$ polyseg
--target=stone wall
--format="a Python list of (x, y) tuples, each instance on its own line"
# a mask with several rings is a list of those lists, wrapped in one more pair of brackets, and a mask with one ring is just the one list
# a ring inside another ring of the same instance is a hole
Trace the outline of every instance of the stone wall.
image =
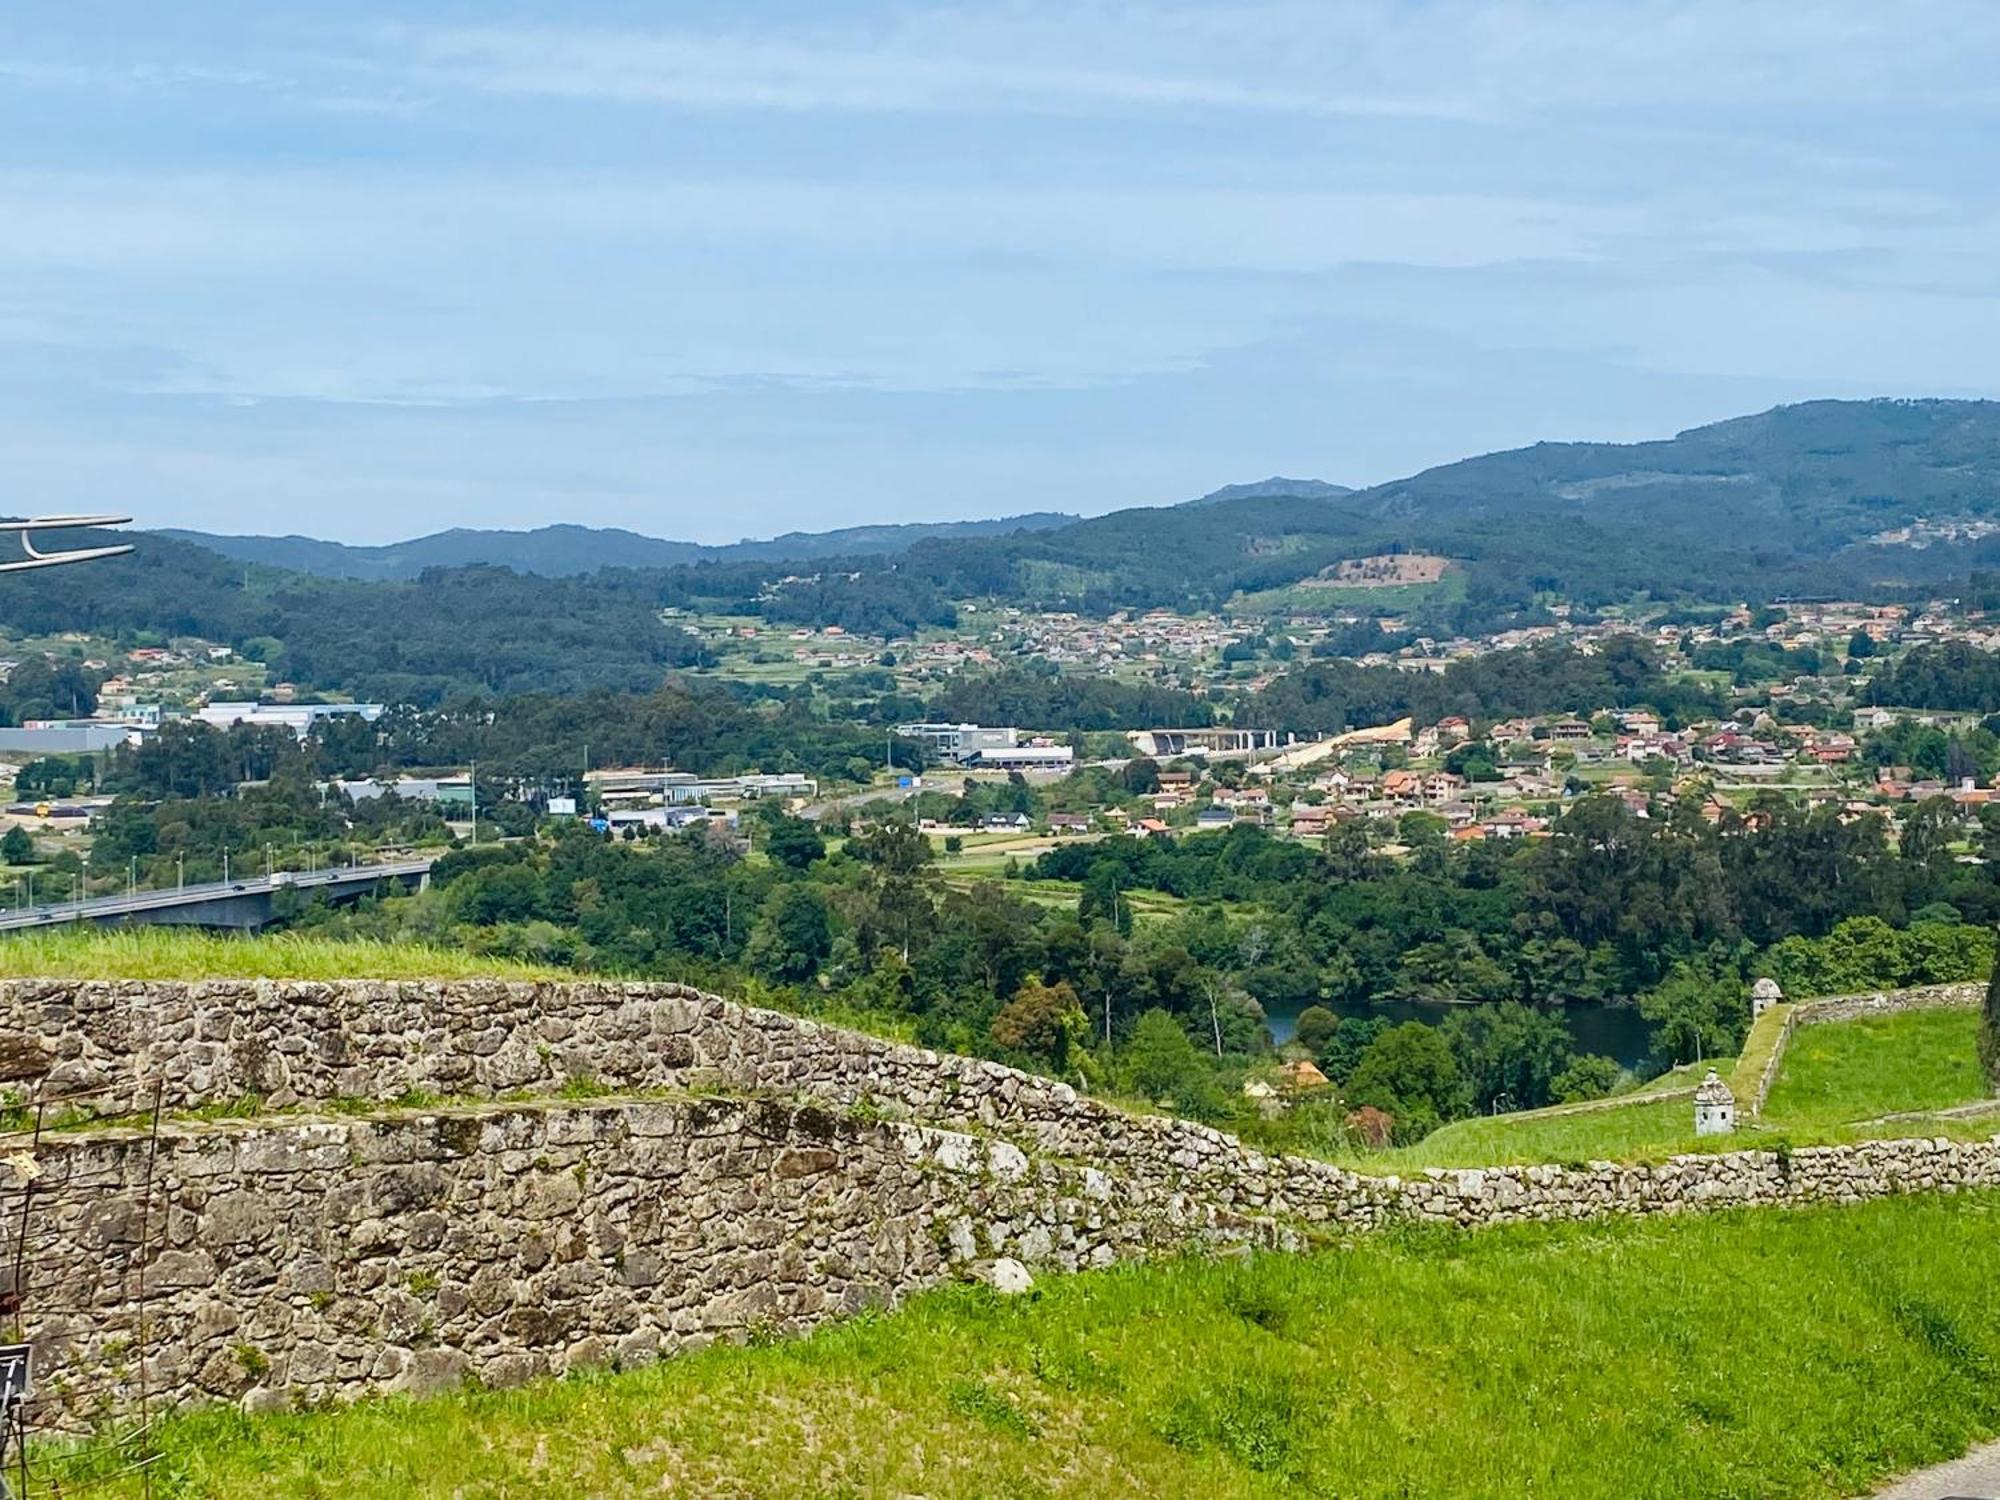
[(142, 1370), (155, 1401), (237, 1400), (252, 1408), (394, 1390), (428, 1391), (470, 1375), (495, 1385), (599, 1363), (638, 1363), (751, 1332), (786, 1333), (902, 1297), (1005, 1255), (1043, 1273), (1168, 1251), (1245, 1243), (1292, 1248), (1401, 1219), (1475, 1227), (1516, 1222), (1864, 1199), (1895, 1193), (2000, 1186), (2000, 1142), (1894, 1141), (1848, 1147), (1683, 1157), (1656, 1164), (1434, 1171), (1409, 1179), (1360, 1177), (1322, 1162), (1263, 1156), (1211, 1131), (1206, 1175), (1166, 1147), (1108, 1168), (1031, 1155), (1003, 1140), (766, 1101), (666, 1100), (485, 1105), (407, 1117), (167, 1127), (147, 1183), (149, 1140), (137, 1131), (46, 1137), (35, 1156), (0, 1159), (0, 1201), (15, 1209), (32, 1173), (37, 1237), (19, 1296), (47, 1398), (36, 1421), (81, 1424), (134, 1406)]
[(762, 1101), (687, 1099), (475, 1106), (412, 1117), (167, 1127), (148, 1175), (149, 1139), (135, 1132), (45, 1137), (31, 1164), (18, 1154), (0, 1163), (0, 1192), (13, 1207), (34, 1173), (36, 1244), (19, 1297), (49, 1400), (65, 1422), (79, 1424), (135, 1404), (142, 1367), (155, 1400), (237, 1399), (251, 1407), (440, 1386), (470, 1374), (492, 1385), (609, 1361), (630, 1364), (758, 1330), (789, 1332), (896, 1298), (1003, 1250), (1052, 1268), (1074, 1268), (1173, 1244), (1259, 1232), (1216, 1211), (1110, 1193), (1103, 1173), (1029, 1158), (1003, 1142)]
[(1934, 1009), (1977, 1009), (1982, 1001), (1987, 985), (1982, 981), (1969, 981), (1809, 999), (1793, 1003), (1794, 1025), (1808, 1025), (1852, 1020), (1868, 1016)]
[(269, 1111), (339, 1101), (388, 1103), (417, 1094), (455, 1100), (553, 1092), (579, 1083), (610, 1092), (693, 1088), (804, 1097), (843, 1107), (861, 1104), (936, 1125), (1004, 1131), (1045, 1152), (1108, 1158), (1214, 1134), (1183, 1121), (1137, 1116), (1085, 1097), (1058, 1081), (980, 1060), (908, 1046), (783, 1013), (739, 1006), (710, 994), (675, 984), (208, 981), (196, 983), (0, 981), (0, 1034), (30, 1037), (53, 1061), (49, 1092), (97, 1089), (102, 1112), (147, 1105), (157, 1080), (168, 1111), (257, 1097)]
[[(1843, 1147), (1678, 1157), (1663, 1163), (1432, 1171), (1410, 1178), (1361, 1176), (1317, 1160), (1268, 1156), (1193, 1123), (1126, 1114), (1048, 1080), (750, 1009), (674, 987), (350, 985), (7, 986), (2, 1013), (58, 1059), (65, 1087), (161, 1077), (176, 1107), (267, 1091), (296, 1109), (251, 1121), (170, 1120), (157, 1139), (124, 1127), (0, 1139), (0, 1226), (30, 1225), (24, 1285), (8, 1288), (39, 1354), (48, 1404), (71, 1422), (131, 1408), (142, 1375), (156, 1400), (233, 1399), (252, 1407), (445, 1384), (468, 1374), (495, 1384), (606, 1361), (629, 1363), (756, 1331), (792, 1332), (1010, 1257), (1041, 1271), (1245, 1242), (1289, 1248), (1405, 1220), (1466, 1225), (1865, 1199), (1893, 1193), (2000, 1186), (2000, 1141), (1884, 1141)], [(492, 1097), (587, 1075), (628, 1095), (588, 1099)], [(410, 1109), (380, 1103), (415, 1088), (487, 1099)]]

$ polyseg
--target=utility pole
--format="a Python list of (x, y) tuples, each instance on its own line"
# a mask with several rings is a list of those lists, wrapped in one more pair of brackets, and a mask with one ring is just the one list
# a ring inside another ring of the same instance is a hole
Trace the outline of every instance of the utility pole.
[(185, 854), (183, 850), (178, 852), (176, 857), (177, 869), (177, 890), (185, 891), (184, 864)]
[(476, 758), (470, 762), (470, 767), (468, 780), (471, 800), (471, 843), (476, 849), (477, 841), (477, 805)]

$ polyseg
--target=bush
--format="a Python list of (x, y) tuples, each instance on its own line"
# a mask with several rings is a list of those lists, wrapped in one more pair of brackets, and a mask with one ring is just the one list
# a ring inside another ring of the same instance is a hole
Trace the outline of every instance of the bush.
[(1153, 1008), (1142, 1015), (1136, 1023), (1123, 1060), (1129, 1088), (1149, 1101), (1162, 1102), (1192, 1118), (1211, 1119), (1221, 1111), (1222, 1103), (1213, 1078), (1209, 1061), (1197, 1050), (1177, 1020), (1167, 1011)]
[(1609, 1094), (1622, 1077), (1622, 1069), (1613, 1058), (1595, 1054), (1584, 1054), (1576, 1057), (1554, 1080), (1552, 1092), (1557, 1103), (1569, 1103), (1599, 1098)]
[(1296, 1040), (1317, 1056), (1339, 1029), (1342, 1020), (1323, 1006), (1311, 1005), (1299, 1013), (1296, 1024)]
[(1048, 986), (1031, 979), (998, 1011), (990, 1026), (990, 1036), (999, 1046), (1029, 1056), (1061, 1073), (1069, 1067), (1072, 1051), (1082, 1051), (1088, 1035), (1088, 1025), (1075, 990), (1066, 980)]

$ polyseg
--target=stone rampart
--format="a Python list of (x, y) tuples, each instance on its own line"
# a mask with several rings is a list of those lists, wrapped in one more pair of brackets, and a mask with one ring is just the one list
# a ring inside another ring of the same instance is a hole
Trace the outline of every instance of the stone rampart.
[(1975, 1009), (1981, 1004), (1986, 988), (1985, 981), (1970, 981), (1867, 992), (1802, 1000), (1793, 1004), (1794, 1025), (1811, 1025), (1851, 1020), (1869, 1016), (1935, 1009)]
[(79, 1425), (135, 1404), (142, 1370), (155, 1401), (238, 1400), (251, 1407), (437, 1387), (469, 1375), (494, 1385), (595, 1364), (643, 1362), (725, 1338), (795, 1331), (903, 1296), (1006, 1255), (1042, 1272), (1164, 1252), (1248, 1243), (1289, 1248), (1402, 1220), (1465, 1226), (1855, 1200), (1897, 1193), (2000, 1186), (2000, 1142), (1896, 1141), (1845, 1147), (1681, 1157), (1655, 1164), (1433, 1171), (1408, 1179), (1363, 1177), (1317, 1161), (1266, 1157), (1215, 1136), (1207, 1174), (1165, 1148), (1110, 1169), (1033, 1156), (1000, 1139), (762, 1101), (658, 1099), (486, 1105), (405, 1117), (166, 1127), (147, 1176), (152, 1142), (139, 1131), (45, 1137), (37, 1153), (0, 1160), (0, 1201), (15, 1210), (33, 1178), (35, 1239), (17, 1295), (53, 1418)]
[(149, 1105), (156, 1080), (168, 1111), (255, 1098), (270, 1111), (339, 1101), (389, 1103), (415, 1095), (457, 1099), (551, 1093), (580, 1083), (607, 1092), (697, 1088), (804, 1097), (841, 1107), (863, 1104), (938, 1126), (1006, 1131), (1043, 1152), (1114, 1159), (1165, 1140), (1185, 1142), (1194, 1160), (1211, 1131), (1184, 1121), (1135, 1115), (1080, 1095), (1064, 1083), (982, 1060), (929, 1051), (779, 1012), (746, 1007), (675, 984), (339, 981), (65, 982), (0, 980), (0, 1036), (26, 1036), (53, 1060), (47, 1091), (104, 1090), (95, 1106), (103, 1113)]
[[(1310, 1159), (1268, 1156), (1202, 1125), (1123, 1113), (1043, 1078), (869, 1038), (667, 987), (352, 985), (68, 986), (10, 986), (0, 997), (79, 1086), (160, 1076), (176, 1105), (234, 1099), (246, 1087), (299, 1100), (297, 1112), (241, 1122), (170, 1119), (158, 1135), (121, 1127), (0, 1139), (0, 1223), (29, 1225), (22, 1284), (5, 1287), (38, 1354), (46, 1400), (72, 1422), (129, 1409), (143, 1378), (156, 1400), (232, 1399), (252, 1407), (445, 1384), (467, 1375), (494, 1384), (605, 1362), (631, 1363), (758, 1331), (787, 1332), (900, 1297), (1004, 1255), (1046, 1271), (1243, 1242), (1288, 1247), (1404, 1221), (1476, 1225), (1856, 1200), (1896, 1193), (2000, 1186), (2000, 1141), (1898, 1140), (1785, 1152), (1743, 1151), (1632, 1165), (1527, 1166), (1373, 1178)], [(587, 1075), (626, 1097), (501, 1099), (394, 1110), (378, 1101), (414, 1089), (495, 1096)], [(308, 1108), (369, 1097), (359, 1116)]]

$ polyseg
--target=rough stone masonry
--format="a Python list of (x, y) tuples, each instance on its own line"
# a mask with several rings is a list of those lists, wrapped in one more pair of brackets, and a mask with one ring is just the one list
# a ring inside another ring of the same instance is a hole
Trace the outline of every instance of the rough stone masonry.
[(0, 1226), (28, 1225), (24, 1275), (7, 1289), (40, 1359), (46, 1414), (79, 1423), (131, 1409), (143, 1380), (156, 1401), (232, 1400), (254, 1407), (443, 1386), (470, 1374), (493, 1385), (589, 1365), (646, 1361), (717, 1339), (800, 1330), (1010, 1257), (1038, 1270), (1067, 1270), (1150, 1254), (1249, 1243), (1290, 1248), (1404, 1219), (1468, 1225), (1821, 1201), (2000, 1184), (2000, 1141), (1903, 1140), (1781, 1153), (1747, 1151), (1638, 1165), (1538, 1166), (1368, 1178), (1310, 1159), (1265, 1156), (1206, 1126), (1122, 1112), (1037, 1076), (744, 1007), (679, 986), (377, 983), (0, 984), (0, 1043), (45, 1060), (50, 1094), (93, 1087), (113, 1110), (149, 1100), (156, 1079), (170, 1112), (227, 1104), (251, 1119), (170, 1118), (157, 1139), (127, 1125), (0, 1140)]

